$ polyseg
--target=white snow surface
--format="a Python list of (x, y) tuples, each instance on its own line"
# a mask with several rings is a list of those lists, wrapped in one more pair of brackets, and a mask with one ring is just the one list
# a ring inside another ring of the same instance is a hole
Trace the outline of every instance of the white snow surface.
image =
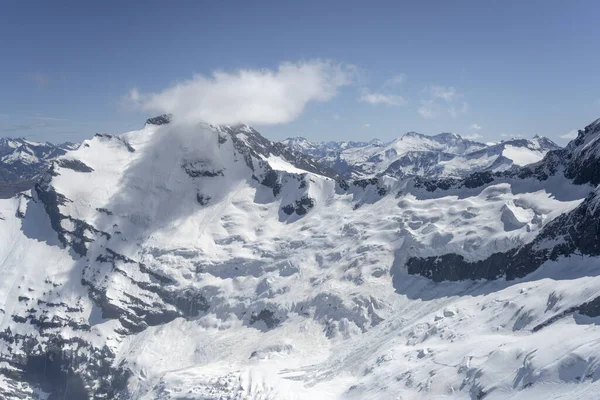
[[(95, 137), (68, 154), (69, 159), (79, 160), (95, 170), (89, 174), (59, 167), (50, 184), (70, 200), (59, 211), (111, 234), (111, 239), (95, 238), (86, 259), (93, 260), (106, 246), (177, 282), (181, 287), (212, 288), (211, 309), (194, 319), (179, 318), (128, 336), (119, 333), (120, 321), (102, 319), (81, 281), (83, 259), (61, 246), (39, 199), (0, 199), (0, 332), (8, 327), (24, 335), (36, 332), (30, 324), (14, 324), (11, 315), (21, 313), (28, 305), (16, 299), (22, 295), (75, 304), (82, 309), (75, 317), (92, 324), (91, 332), (64, 330), (60, 334), (81, 336), (99, 346), (107, 344), (133, 373), (128, 388), (132, 399), (477, 399), (544, 399), (553, 398), (594, 399), (600, 391), (600, 320), (571, 314), (535, 332), (533, 328), (564, 311), (600, 295), (600, 259), (573, 257), (550, 262), (521, 280), (439, 283), (407, 274), (404, 263), (410, 255), (429, 256), (456, 253), (474, 261), (530, 241), (546, 223), (577, 206), (590, 189), (556, 180), (507, 182), (459, 192), (430, 193), (411, 188), (409, 182), (387, 177), (384, 182), (389, 194), (383, 197), (357, 187), (341, 193), (333, 180), (301, 170), (277, 156), (263, 159), (282, 176), (282, 189), (278, 197), (251, 177), (266, 167), (255, 159), (253, 172), (236, 153), (231, 140), (218, 144), (218, 134), (207, 125), (188, 127), (172, 124), (146, 127), (114, 138)], [(116, 273), (107, 277), (108, 295), (116, 297), (141, 290)], [(267, 306), (281, 322), (271, 329), (260, 322), (251, 326), (237, 310), (256, 314)], [(305, 216), (285, 215), (280, 208), (306, 195), (316, 202)], [(181, 168), (186, 162), (199, 160), (208, 171), (223, 171), (223, 176), (192, 178)], [(387, 146), (398, 153), (417, 145), (407, 140)], [(197, 192), (211, 198), (207, 205), (198, 205)], [(45, 277), (58, 284), (48, 293)], [(0, 352), (9, 351), (0, 340)], [(63, 311), (47, 308), (49, 315)], [(26, 217), (16, 217), (19, 208)], [(136, 150), (130, 153), (125, 142)]]

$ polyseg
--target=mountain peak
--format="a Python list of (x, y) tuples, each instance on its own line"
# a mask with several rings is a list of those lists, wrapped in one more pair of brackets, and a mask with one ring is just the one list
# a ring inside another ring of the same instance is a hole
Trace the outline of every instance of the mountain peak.
[(172, 122), (173, 115), (171, 114), (163, 114), (155, 117), (149, 118), (146, 120), (146, 124), (155, 125), (163, 125)]

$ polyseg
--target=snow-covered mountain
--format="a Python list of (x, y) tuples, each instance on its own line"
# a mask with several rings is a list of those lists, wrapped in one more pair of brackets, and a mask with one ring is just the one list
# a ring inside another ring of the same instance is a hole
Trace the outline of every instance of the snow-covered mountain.
[(20, 191), (30, 189), (38, 178), (47, 170), (51, 161), (66, 153), (66, 151), (76, 149), (78, 145), (74, 143), (66, 142), (58, 145), (54, 145), (50, 143), (40, 143), (31, 141), (21, 138), (0, 138), (0, 198), (6, 198), (12, 196)]
[(466, 139), (457, 134), (445, 133), (429, 136), (414, 132), (410, 132), (389, 143), (383, 143), (377, 140), (370, 142), (312, 142), (300, 137), (287, 139), (282, 142), (294, 150), (311, 156), (321, 163), (335, 170), (344, 178), (363, 178), (373, 176), (389, 175), (399, 178), (411, 176), (418, 176), (428, 178), (451, 177), (463, 177), (475, 172), (490, 171), (494, 172), (507, 170), (515, 166), (521, 166), (540, 161), (548, 151), (559, 149), (557, 145), (548, 138), (536, 136), (532, 139), (513, 139), (494, 144), (485, 144)]
[[(143, 129), (116, 136), (99, 134), (58, 159), (31, 191), (0, 202), (0, 394), (3, 398), (98, 399), (498, 399), (595, 398), (600, 388), (600, 207), (600, 119), (587, 127), (566, 148), (549, 151), (541, 160), (528, 166), (433, 179), (385, 174), (364, 179), (342, 180), (309, 157), (267, 140), (249, 126), (185, 125), (167, 116), (150, 119)], [(437, 139), (408, 138), (381, 148), (438, 151)], [(441, 153), (465, 155), (478, 151), (449, 136)]]

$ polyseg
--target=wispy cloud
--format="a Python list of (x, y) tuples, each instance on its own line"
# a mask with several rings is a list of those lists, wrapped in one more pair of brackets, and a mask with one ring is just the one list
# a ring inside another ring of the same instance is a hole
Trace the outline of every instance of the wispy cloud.
[(403, 96), (391, 92), (394, 87), (400, 85), (405, 81), (406, 77), (404, 74), (398, 74), (385, 81), (381, 86), (380, 90), (376, 91), (373, 91), (368, 88), (362, 88), (360, 96), (358, 98), (359, 101), (374, 105), (397, 106), (402, 106), (408, 103)]
[(362, 128), (370, 128), (371, 126), (371, 124), (370, 123), (366, 123), (362, 125)]
[(464, 96), (451, 86), (447, 87), (436, 85), (429, 85), (421, 91), (423, 98), (420, 103), (420, 106), (417, 110), (421, 117), (428, 119), (433, 119), (444, 115), (448, 115), (453, 118), (457, 118), (461, 114), (467, 113), (469, 109), (468, 103), (464, 100)]
[(126, 95), (127, 103), (142, 110), (174, 114), (177, 119), (192, 121), (204, 121), (216, 124), (232, 124), (242, 122), (252, 124), (278, 124), (290, 122), (298, 117), (309, 102), (324, 102), (333, 98), (340, 88), (353, 82), (356, 74), (356, 69), (353, 65), (338, 64), (328, 61), (314, 60), (300, 63), (285, 62), (280, 64), (276, 70), (264, 69), (246, 69), (233, 72), (216, 71), (211, 76), (197, 75), (191, 79), (174, 85), (156, 93), (144, 93), (135, 88)]
[(572, 130), (560, 136), (560, 138), (570, 140), (576, 139), (578, 135), (578, 131), (576, 130)]
[(406, 80), (406, 75), (404, 74), (398, 74), (385, 81), (382, 86), (384, 88), (388, 88), (396, 86), (401, 84), (405, 82)]
[(365, 90), (359, 98), (359, 101), (368, 103), (374, 105), (378, 105), (380, 104), (390, 106), (401, 106), (406, 104), (406, 100), (402, 96), (389, 94), (377, 93), (371, 93)]
[(449, 103), (455, 100), (458, 95), (454, 87), (446, 87), (435, 85), (430, 85), (423, 90), (424, 92), (429, 94), (431, 98), (437, 99), (441, 99)]
[(47, 86), (49, 82), (49, 77), (46, 75), (38, 71), (37, 71), (27, 75), (27, 78), (31, 81), (39, 88), (43, 88)]
[(517, 134), (503, 133), (499, 136), (511, 139), (523, 138), (525, 136), (522, 134)]
[(341, 118), (339, 114), (333, 114), (332, 117), (334, 120), (340, 120)]
[(472, 133), (466, 135), (462, 135), (463, 138), (470, 140), (476, 140), (482, 138), (482, 135), (478, 133), (477, 132), (481, 131), (482, 127), (478, 124), (476, 123), (472, 123), (468, 128)]
[(418, 113), (420, 114), (422, 118), (427, 119), (433, 119), (437, 117), (437, 114), (435, 110), (435, 106), (436, 106), (433, 100), (421, 100), (421, 105), (418, 109)]

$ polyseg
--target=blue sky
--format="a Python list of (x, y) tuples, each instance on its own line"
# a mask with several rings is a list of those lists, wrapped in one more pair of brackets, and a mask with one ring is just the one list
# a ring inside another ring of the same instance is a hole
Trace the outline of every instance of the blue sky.
[(270, 1), (166, 2), (3, 2), (0, 18), (0, 136), (19, 136), (48, 141), (80, 141), (98, 132), (119, 132), (139, 128), (145, 119), (165, 109), (205, 118), (208, 113), (236, 116), (244, 101), (252, 107), (240, 114), (273, 140), (299, 135), (315, 140), (391, 139), (411, 130), (429, 134), (450, 131), (482, 140), (499, 140), (509, 136), (543, 134), (564, 144), (562, 136), (600, 117), (600, 36), (597, 26), (600, 5), (599, 1), (528, 1), (368, 1), (315, 1), (293, 2)]

